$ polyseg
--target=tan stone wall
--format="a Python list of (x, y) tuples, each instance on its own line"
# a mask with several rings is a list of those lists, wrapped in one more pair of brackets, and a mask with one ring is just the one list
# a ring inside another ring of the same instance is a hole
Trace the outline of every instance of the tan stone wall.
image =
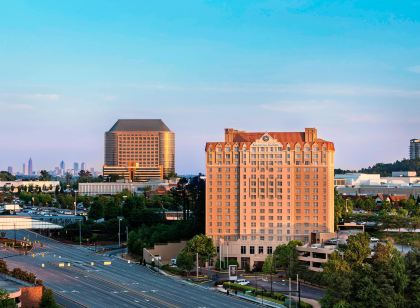
[(171, 259), (176, 259), (176, 258), (180, 252), (186, 245), (186, 241), (182, 241), (178, 243), (159, 244), (150, 249), (144, 249), (143, 252), (143, 256), (145, 260), (147, 263), (151, 263), (152, 261), (153, 256), (160, 256), (161, 258), (161, 262), (160, 260), (161, 265), (169, 264)]

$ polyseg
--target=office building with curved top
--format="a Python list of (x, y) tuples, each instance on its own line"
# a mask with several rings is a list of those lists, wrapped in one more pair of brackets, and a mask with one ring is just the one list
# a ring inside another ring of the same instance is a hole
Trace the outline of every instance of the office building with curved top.
[(242, 268), (261, 265), (267, 255), (272, 253), (278, 245), (293, 240), (309, 241), (314, 233), (334, 231), (334, 143), (318, 138), (316, 128), (306, 128), (304, 132), (249, 132), (230, 129), (225, 129), (225, 140), (220, 142), (207, 142), (206, 147), (206, 234), (212, 238), (218, 249), (219, 257), (223, 258), (236, 259)]
[(116, 175), (130, 181), (137, 182), (166, 178), (175, 172), (175, 135), (165, 124), (161, 119), (119, 119), (112, 127), (109, 131), (105, 133), (105, 163), (103, 167), (104, 176)]

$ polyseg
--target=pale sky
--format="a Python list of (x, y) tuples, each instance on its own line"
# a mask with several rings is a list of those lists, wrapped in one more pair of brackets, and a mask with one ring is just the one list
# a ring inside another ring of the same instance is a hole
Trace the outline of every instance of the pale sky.
[(103, 162), (104, 133), (120, 118), (161, 118), (176, 134), (176, 169), (179, 174), (204, 172), (204, 142), (223, 140), (223, 129), (228, 127), (252, 131), (303, 131), (305, 127), (318, 127), (318, 136), (336, 143), (336, 167), (345, 168), (367, 167), (377, 162), (389, 162), (408, 157), (409, 138), (420, 138), (420, 1), (196, 1), (16, 1), (0, 2), (0, 171), (12, 165), (16, 171), (21, 171), (21, 164), (32, 157), (35, 169), (53, 169), (63, 158), (69, 168), (75, 160), (100, 169)]

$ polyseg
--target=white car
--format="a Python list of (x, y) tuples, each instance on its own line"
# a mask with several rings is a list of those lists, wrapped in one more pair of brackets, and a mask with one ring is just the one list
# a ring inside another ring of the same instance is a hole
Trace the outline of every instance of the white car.
[(379, 239), (374, 237), (371, 237), (370, 240), (371, 242), (375, 243), (379, 242)]
[(234, 282), (237, 284), (243, 285), (247, 285), (251, 283), (250, 282), (244, 279), (238, 279)]

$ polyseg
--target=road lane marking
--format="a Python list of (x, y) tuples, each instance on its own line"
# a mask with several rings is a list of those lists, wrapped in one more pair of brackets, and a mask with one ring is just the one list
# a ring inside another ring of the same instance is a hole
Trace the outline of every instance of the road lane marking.
[[(161, 304), (166, 307), (181, 307), (176, 305), (159, 298), (146, 294), (144, 294), (148, 291), (137, 292), (139, 291), (130, 288), (127, 290), (134, 294), (136, 294), (143, 297), (147, 302), (152, 301)], [(95, 279), (96, 280), (101, 281), (109, 285), (113, 285), (119, 288), (125, 289), (120, 284), (100, 277), (94, 276), (90, 276), (91, 279)], [(83, 271), (74, 267), (72, 269), (68, 268), (64, 269), (68, 271), (74, 270), (73, 271), (81, 272)]]

